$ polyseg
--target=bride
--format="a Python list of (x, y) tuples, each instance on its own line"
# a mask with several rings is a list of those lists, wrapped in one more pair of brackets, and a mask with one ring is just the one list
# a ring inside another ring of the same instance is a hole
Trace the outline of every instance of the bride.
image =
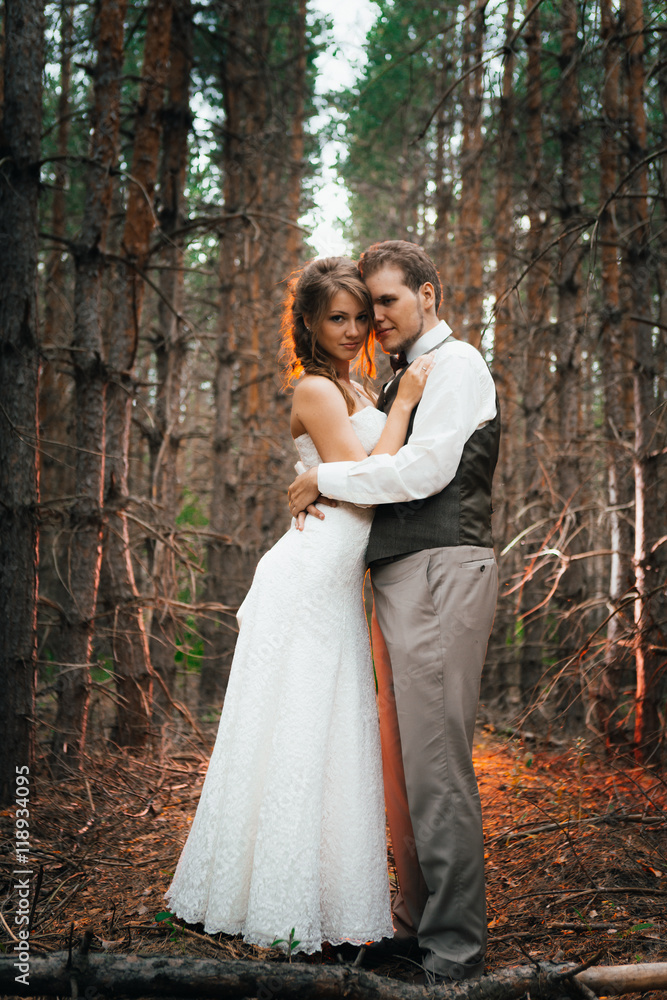
[[(218, 733), (196, 814), (166, 897), (172, 910), (189, 923), (202, 923), (207, 933), (242, 934), (246, 941), (269, 947), (277, 939), (292, 941), (292, 950), (314, 953), (324, 942), (358, 944), (393, 936), (386, 858), (385, 819), (375, 687), (362, 592), (366, 545), (374, 510), (341, 503), (291, 528), (258, 563), (252, 586), (239, 612), (240, 629)], [(410, 413), (420, 399), (433, 359), (429, 356), (406, 372), (388, 417), (375, 408), (369, 380), (372, 370), (372, 301), (354, 263), (344, 257), (311, 261), (291, 284), (284, 327), (294, 388), (290, 429), (301, 461), (307, 468), (324, 461), (353, 461), (378, 453), (394, 454), (404, 442)], [(350, 379), (350, 363), (360, 354), (362, 385)]]

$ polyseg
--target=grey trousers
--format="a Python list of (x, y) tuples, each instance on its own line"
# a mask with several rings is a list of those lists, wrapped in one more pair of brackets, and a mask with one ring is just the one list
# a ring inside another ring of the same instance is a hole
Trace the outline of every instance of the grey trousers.
[(460, 546), (423, 550), (370, 570), (374, 596), (373, 649), (377, 678), (386, 802), (400, 892), (393, 905), (396, 935), (417, 934), (427, 970), (460, 979), (482, 972), (486, 945), (486, 913), (481, 805), (472, 762), (472, 745), (481, 674), (494, 615), (497, 592), (497, 567), (492, 549)]

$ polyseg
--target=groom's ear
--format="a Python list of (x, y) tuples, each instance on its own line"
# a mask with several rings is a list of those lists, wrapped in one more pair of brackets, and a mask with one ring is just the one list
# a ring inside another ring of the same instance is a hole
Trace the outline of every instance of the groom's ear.
[(435, 309), (435, 290), (433, 284), (430, 282), (426, 282), (419, 288), (419, 293), (423, 306), (426, 310)]

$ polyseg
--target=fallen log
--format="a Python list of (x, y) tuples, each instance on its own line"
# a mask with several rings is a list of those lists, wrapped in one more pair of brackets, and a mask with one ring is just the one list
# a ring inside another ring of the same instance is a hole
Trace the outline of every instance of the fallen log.
[(661, 989), (667, 989), (667, 962), (660, 963), (649, 963), (620, 966), (596, 966), (581, 972), (575, 978), (594, 992), (609, 996), (619, 996), (625, 993), (650, 991)]
[(427, 988), (400, 982), (348, 965), (333, 966), (240, 960), (228, 961), (160, 956), (115, 955), (60, 951), (43, 958), (30, 958), (21, 968), (18, 958), (0, 956), (0, 996), (166, 997), (237, 1000), (335, 1000), (420, 1000), (434, 996), (441, 1000), (518, 1000), (526, 995), (552, 1000), (566, 996), (594, 995), (598, 990), (608, 995), (667, 988), (667, 963), (611, 967), (600, 966), (582, 971), (575, 965), (546, 963), (502, 969), (477, 980), (469, 980), (455, 985)]

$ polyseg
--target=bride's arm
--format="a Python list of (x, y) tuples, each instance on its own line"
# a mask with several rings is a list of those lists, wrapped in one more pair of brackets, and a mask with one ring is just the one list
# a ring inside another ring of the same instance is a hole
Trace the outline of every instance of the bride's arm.
[[(340, 391), (331, 380), (321, 376), (308, 376), (296, 386), (293, 397), (292, 418), (308, 432), (323, 462), (358, 461), (368, 457), (348, 418), (346, 403)], [(421, 398), (428, 375), (434, 363), (433, 356), (427, 355), (414, 362), (402, 377), (396, 399), (391, 409), (379, 440), (371, 454), (395, 454), (404, 443), (411, 413)]]
[(332, 381), (322, 376), (306, 376), (294, 389), (292, 408), (292, 423), (304, 428), (311, 438), (323, 461), (333, 461), (346, 460), (356, 461), (366, 456), (364, 450), (349, 422), (345, 399)]

